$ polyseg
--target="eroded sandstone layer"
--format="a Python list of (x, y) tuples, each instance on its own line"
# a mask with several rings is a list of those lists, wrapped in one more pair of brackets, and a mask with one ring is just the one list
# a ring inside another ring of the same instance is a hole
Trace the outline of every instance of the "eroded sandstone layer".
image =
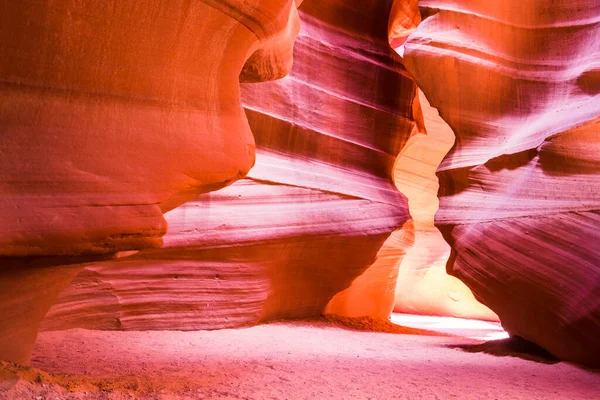
[(387, 41), (387, 23), (392, 3), (388, 0), (362, 1), (309, 0), (300, 7), (302, 27), (294, 51), (294, 66), (288, 78), (266, 84), (245, 84), (242, 88), (243, 103), (257, 146), (256, 164), (247, 177), (220, 191), (202, 195), (165, 215), (170, 227), (161, 249), (146, 250), (118, 262), (98, 263), (87, 268), (63, 294), (42, 325), (44, 330), (80, 327), (107, 329), (212, 329), (241, 326), (274, 319), (312, 316), (327, 312), (347, 316), (387, 317), (393, 308), (397, 265), (413, 237), (406, 201), (393, 184), (392, 175), (395, 159), (414, 128), (413, 105), (416, 87)]
[[(167, 228), (163, 213), (203, 193), (221, 188), (244, 176), (255, 162), (255, 144), (240, 101), (239, 79), (255, 81), (284, 76), (291, 66), (293, 42), (299, 26), (294, 0), (218, 0), (157, 2), (146, 0), (134, 2), (0, 0), (0, 203), (0, 257), (0, 281), (9, 286), (24, 287), (21, 292), (10, 291), (18, 297), (0, 303), (3, 341), (0, 345), (0, 358), (24, 362), (42, 316), (72, 273), (62, 273), (58, 265), (93, 261), (97, 255), (159, 247)], [(37, 268), (28, 268), (32, 256), (50, 256), (33, 262)], [(22, 315), (29, 315), (26, 329), (21, 327)], [(47, 295), (28, 292), (46, 289)]]
[(590, 365), (600, 365), (600, 232), (600, 151), (600, 84), (600, 3), (593, 1), (522, 1), (489, 2), (466, 0), (423, 0), (418, 3), (425, 18), (404, 44), (405, 64), (432, 104), (456, 134), (456, 143), (440, 167), (440, 210), (436, 217), (437, 224), (453, 250), (447, 269), (467, 284), (479, 299), (497, 313), (508, 332), (536, 343), (560, 358)]

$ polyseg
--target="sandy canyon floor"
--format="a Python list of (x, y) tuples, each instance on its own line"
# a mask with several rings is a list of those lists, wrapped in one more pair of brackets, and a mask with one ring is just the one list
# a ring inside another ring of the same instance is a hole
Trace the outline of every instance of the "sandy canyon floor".
[(520, 357), (508, 355), (502, 341), (485, 344), (484, 339), (503, 337), (503, 332), (496, 325), (484, 323), (474, 324), (459, 320), (395, 315), (393, 321), (410, 327), (431, 329), (445, 334), (409, 334), (355, 330), (324, 321), (282, 322), (235, 330), (191, 332), (158, 331), (154, 332), (126, 332), (75, 330), (60, 332), (44, 332), (39, 335), (30, 369), (4, 363), (0, 367), (0, 398), (6, 399), (273, 399), (600, 399), (600, 373), (534, 356)]

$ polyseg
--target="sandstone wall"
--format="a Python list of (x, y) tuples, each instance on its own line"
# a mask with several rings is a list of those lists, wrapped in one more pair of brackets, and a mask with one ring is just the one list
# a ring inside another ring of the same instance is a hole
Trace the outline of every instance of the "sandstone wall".
[[(300, 10), (302, 28), (294, 50), (295, 63), (289, 77), (270, 83), (242, 85), (242, 98), (257, 147), (256, 164), (247, 177), (218, 192), (204, 194), (164, 215), (170, 227), (161, 249), (143, 251), (126, 259), (89, 266), (64, 293), (44, 321), (43, 330), (83, 327), (102, 329), (211, 329), (241, 326), (271, 319), (315, 316), (325, 311), (346, 316), (371, 316), (386, 319), (393, 307), (397, 266), (413, 235), (411, 224), (399, 231), (409, 219), (406, 200), (391, 182), (394, 161), (415, 126), (412, 108), (416, 87), (387, 41), (387, 23), (392, 1), (312, 1), (305, 1)], [(387, 238), (394, 245), (382, 247)]]
[(488, 2), (468, 0), (423, 0), (419, 2), (424, 19), (404, 44), (405, 64), (432, 104), (456, 134), (456, 143), (438, 170), (440, 181), (440, 210), (436, 217), (437, 225), (452, 248), (448, 269), (470, 287), (478, 298), (498, 314), (504, 326), (510, 333), (534, 342), (560, 358), (592, 365), (599, 365), (600, 301), (600, 273), (599, 218), (600, 190), (599, 159), (600, 71), (600, 3), (593, 1), (518, 1)]

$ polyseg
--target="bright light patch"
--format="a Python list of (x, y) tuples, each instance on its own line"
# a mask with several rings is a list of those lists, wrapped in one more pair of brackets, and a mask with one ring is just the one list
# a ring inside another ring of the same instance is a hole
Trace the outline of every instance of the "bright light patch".
[(477, 320), (464, 319), (451, 317), (443, 317), (405, 314), (392, 314), (391, 318), (391, 322), (398, 325), (409, 327), (429, 330), (452, 335), (461, 336), (483, 341), (498, 340), (508, 338), (509, 336), (499, 323)]
[(404, 57), (405, 47), (406, 46), (402, 45), (394, 49), (401, 57)]

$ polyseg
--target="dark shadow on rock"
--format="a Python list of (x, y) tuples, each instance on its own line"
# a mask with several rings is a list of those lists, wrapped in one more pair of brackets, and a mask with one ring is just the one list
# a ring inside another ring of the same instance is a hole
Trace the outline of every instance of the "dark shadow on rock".
[(481, 344), (450, 345), (446, 347), (458, 349), (472, 353), (484, 353), (501, 357), (508, 356), (517, 357), (526, 360), (546, 364), (555, 364), (561, 361), (541, 347), (518, 336), (514, 336), (506, 339), (489, 341)]

